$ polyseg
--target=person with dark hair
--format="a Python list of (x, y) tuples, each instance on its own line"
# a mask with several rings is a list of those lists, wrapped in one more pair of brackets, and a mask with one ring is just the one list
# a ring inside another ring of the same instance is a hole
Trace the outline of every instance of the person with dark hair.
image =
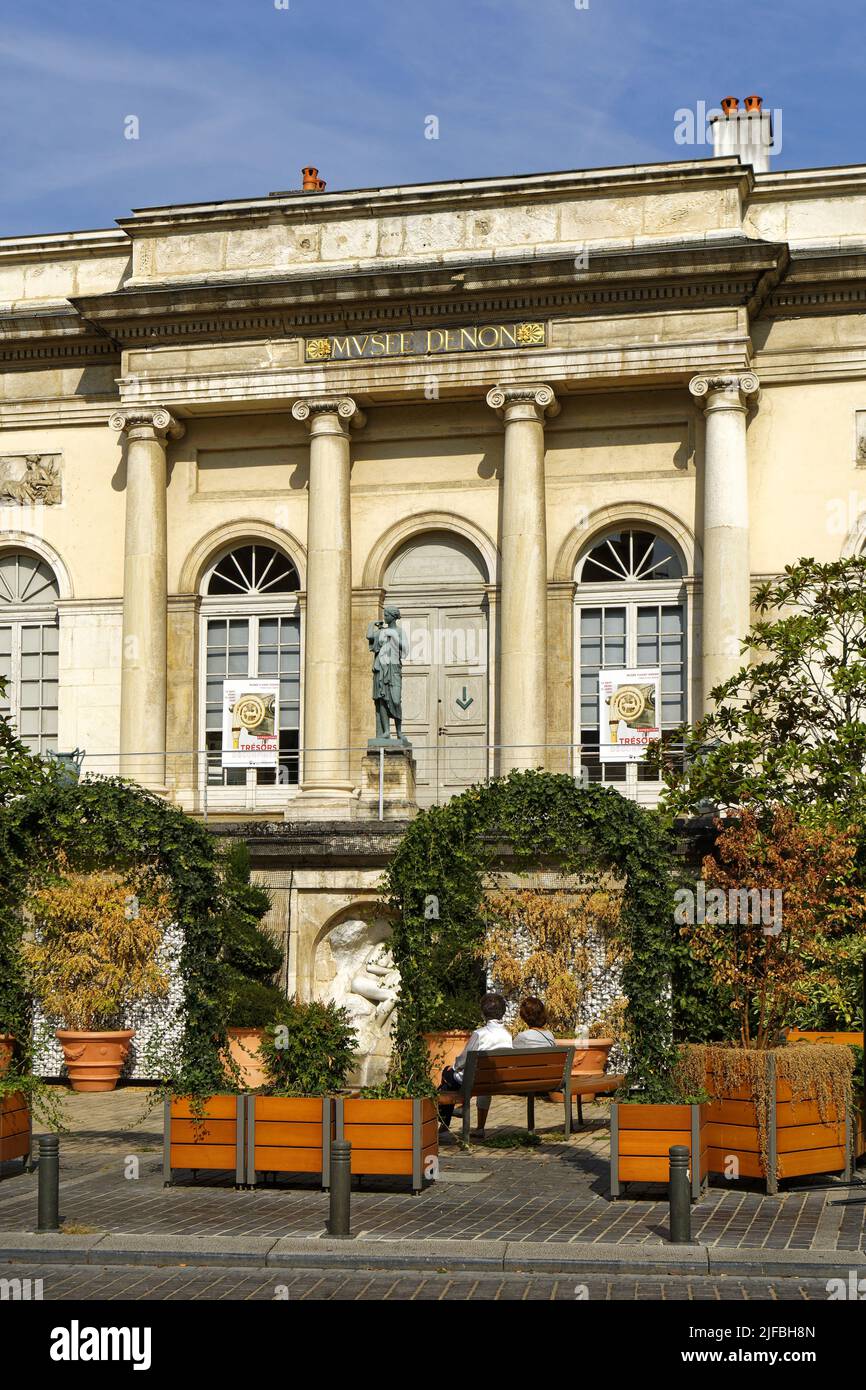
[(518, 1048), (547, 1047), (555, 1045), (554, 1035), (546, 1026), (548, 1019), (546, 1007), (538, 997), (528, 996), (521, 1003), (519, 1011), (520, 1019), (527, 1027), (513, 1039), (513, 1047)]
[[(471, 1034), (466, 1046), (456, 1059), (452, 1067), (445, 1067), (442, 1074), (441, 1090), (461, 1090), (464, 1069), (469, 1053), (475, 1051), (489, 1051), (513, 1046), (511, 1036), (503, 1022), (507, 1007), (505, 998), (499, 993), (487, 993), (482, 998), (480, 1007), (485, 1023)], [(478, 1127), (472, 1136), (483, 1139), (491, 1101), (490, 1096), (481, 1096), (477, 1098)], [(454, 1114), (454, 1105), (441, 1104), (439, 1108), (440, 1123), (448, 1130)]]

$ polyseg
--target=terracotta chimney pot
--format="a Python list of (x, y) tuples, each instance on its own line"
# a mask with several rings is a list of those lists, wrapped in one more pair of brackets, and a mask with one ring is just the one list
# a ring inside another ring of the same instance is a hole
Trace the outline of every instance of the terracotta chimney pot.
[(744, 105), (747, 112), (760, 112), (762, 108), (762, 98), (757, 95), (751, 95), (744, 98)]
[(302, 190), (306, 192), (319, 191), (324, 191), (326, 187), (326, 182), (318, 177), (318, 169), (313, 166), (305, 166), (302, 170)]
[(740, 103), (736, 97), (729, 96), (721, 100), (721, 107), (723, 112), (726, 116), (734, 114), (737, 110)]

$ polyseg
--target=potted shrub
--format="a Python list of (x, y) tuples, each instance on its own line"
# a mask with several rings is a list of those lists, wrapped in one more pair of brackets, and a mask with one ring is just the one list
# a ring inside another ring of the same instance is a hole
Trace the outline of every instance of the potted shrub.
[(273, 981), (283, 965), (284, 952), (260, 923), (272, 904), (267, 888), (252, 883), (249, 850), (243, 841), (228, 849), (223, 866), (223, 886), (225, 905), (219, 923), (222, 939), (219, 1002), (227, 1021), (227, 1077), (243, 1087), (252, 1090), (267, 1083), (262, 1048), (265, 1031), (276, 1019), (285, 1001), (285, 995)]
[(318, 1175), (324, 1187), (329, 1186), (330, 1148), (333, 1133), (333, 1095), (343, 1087), (355, 1059), (356, 1036), (347, 1011), (331, 1002), (313, 1001), (305, 1003), (292, 999), (283, 1002), (275, 1023), (265, 1031), (262, 1052), (267, 1084), (264, 1091), (247, 1097), (247, 1182), (255, 1186), (258, 1172), (301, 1172)]
[(866, 928), (866, 903), (856, 881), (854, 835), (844, 830), (803, 826), (789, 809), (777, 808), (762, 820), (748, 807), (720, 831), (714, 854), (703, 861), (703, 877), (714, 895), (706, 900), (715, 909), (683, 927), (694, 956), (708, 967), (714, 983), (728, 992), (735, 1035), (732, 1042), (707, 1044), (703, 1051), (707, 1088), (713, 1098), (707, 1110), (710, 1169), (731, 1177), (765, 1178), (768, 1192), (776, 1192), (779, 1178), (848, 1170), (852, 1127), (852, 1075), (855, 1060), (851, 1048), (818, 1044), (785, 1044), (781, 1026), (811, 989), (832, 978), (835, 939), (860, 937)]
[(33, 931), (21, 948), (35, 994), (48, 1016), (62, 1019), (64, 1026), (56, 1031), (64, 1052), (69, 1079), (74, 1091), (105, 1092), (115, 1088), (134, 1032), (121, 1026), (131, 1005), (166, 995), (169, 981), (159, 961), (164, 927), (169, 917), (168, 897), (163, 882), (141, 871), (123, 874), (111, 869), (75, 872), (62, 860), (59, 875), (33, 892), (26, 905)]

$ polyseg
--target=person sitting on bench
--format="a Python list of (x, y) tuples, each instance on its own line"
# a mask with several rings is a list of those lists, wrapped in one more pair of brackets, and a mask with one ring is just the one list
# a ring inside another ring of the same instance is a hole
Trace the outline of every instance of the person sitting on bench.
[[(501, 994), (489, 993), (482, 998), (480, 1008), (485, 1021), (483, 1025), (472, 1033), (464, 1049), (455, 1060), (453, 1067), (445, 1067), (442, 1074), (441, 1090), (461, 1090), (463, 1074), (468, 1054), (473, 1051), (489, 1051), (513, 1046), (511, 1036), (502, 1021), (506, 1012), (506, 1000)], [(477, 1100), (478, 1118), (478, 1128), (473, 1137), (483, 1138), (491, 1100), (490, 1096), (479, 1096)], [(454, 1105), (441, 1104), (439, 1108), (440, 1123), (449, 1130), (454, 1111)]]
[(526, 1028), (513, 1038), (513, 1048), (552, 1047), (556, 1045), (554, 1035), (546, 1026), (548, 1019), (547, 1011), (541, 999), (534, 996), (527, 996), (520, 1004), (519, 1015)]

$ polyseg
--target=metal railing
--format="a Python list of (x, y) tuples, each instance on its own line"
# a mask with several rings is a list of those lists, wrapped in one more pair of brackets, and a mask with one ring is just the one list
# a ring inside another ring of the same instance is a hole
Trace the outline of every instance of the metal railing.
[[(207, 818), (218, 815), (285, 812), (304, 788), (305, 774), (314, 789), (330, 783), (355, 786), (354, 793), (345, 793), (364, 802), (374, 818), (383, 819), (394, 787), (390, 763), (395, 749), (362, 745), (281, 752), (278, 763), (253, 768), (223, 767), (220, 750), (203, 748), (133, 753), (81, 751), (77, 759), (80, 776), (120, 776), (169, 794), (187, 811)], [(419, 806), (441, 805), (473, 784), (483, 784), (513, 768), (539, 768), (571, 776), (583, 785), (611, 785), (627, 798), (654, 804), (661, 784), (642, 763), (600, 763), (598, 747), (561, 742), (509, 745), (455, 739), (432, 744), (411, 743), (415, 798)]]

